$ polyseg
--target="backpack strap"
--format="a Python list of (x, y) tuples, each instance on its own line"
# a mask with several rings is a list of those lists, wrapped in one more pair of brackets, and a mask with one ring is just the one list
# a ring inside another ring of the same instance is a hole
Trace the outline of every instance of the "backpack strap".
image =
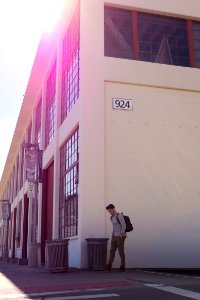
[(116, 218), (119, 224), (121, 225), (120, 220), (119, 222), (118, 214), (120, 213), (117, 213)]

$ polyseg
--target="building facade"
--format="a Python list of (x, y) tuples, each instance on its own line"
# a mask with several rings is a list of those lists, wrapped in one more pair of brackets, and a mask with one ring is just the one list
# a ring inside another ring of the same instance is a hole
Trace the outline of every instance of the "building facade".
[[(45, 240), (69, 238), (69, 263), (71, 267), (83, 268), (87, 267), (87, 249), (86, 238), (111, 237), (111, 224), (105, 208), (107, 204), (114, 203), (119, 211), (130, 216), (135, 226), (134, 232), (128, 234), (126, 245), (127, 267), (144, 268), (199, 268), (200, 239), (199, 234), (200, 190), (199, 186), (200, 174), (199, 158), (200, 140), (200, 16), (198, 0), (175, 0), (171, 3), (163, 0), (146, 1), (126, 0), (78, 0), (66, 2), (66, 9), (60, 22), (51, 35), (44, 35), (40, 42), (29, 80), (1, 181), (0, 190), (0, 200), (9, 200), (11, 207), (10, 219), (6, 225), (1, 220), (0, 235), (0, 256), (39, 266), (45, 262)], [(27, 197), (28, 186), (23, 143), (38, 144), (43, 153), (42, 158), (42, 182), (38, 184), (37, 198)]]

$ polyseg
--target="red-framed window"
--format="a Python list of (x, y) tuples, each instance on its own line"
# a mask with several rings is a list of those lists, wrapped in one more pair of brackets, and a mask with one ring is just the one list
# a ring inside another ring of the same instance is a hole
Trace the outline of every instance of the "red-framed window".
[(157, 63), (168, 64), (186, 67), (200, 67), (200, 22), (193, 21), (188, 19), (179, 18), (142, 12), (107, 6), (105, 7), (104, 24), (104, 54), (106, 56), (137, 60)]
[(11, 188), (12, 198), (12, 203), (14, 200), (14, 189), (15, 183), (14, 179), (15, 175), (14, 177), (15, 171), (15, 166), (13, 167), (12, 176), (12, 180), (11, 178), (12, 182)]
[(61, 107), (61, 122), (63, 122), (74, 105), (79, 97), (80, 67), (80, 9), (79, 4), (78, 4), (70, 22), (69, 26), (63, 40), (63, 46), (62, 69), (62, 86)]
[(35, 119), (35, 143), (40, 143), (41, 135), (41, 113), (42, 99), (40, 99), (36, 108)]
[(46, 113), (45, 140), (45, 146), (47, 147), (51, 141), (54, 137), (55, 131), (55, 107), (56, 87), (56, 60), (53, 64), (50, 74), (47, 81), (46, 101)]
[[(21, 155), (20, 170), (20, 189), (21, 189), (24, 183), (23, 179), (24, 165), (24, 150), (21, 146)], [(26, 141), (25, 140), (24, 138), (22, 144)]]
[(27, 135), (27, 142), (30, 143), (31, 143), (31, 139), (32, 129), (32, 122), (31, 122), (28, 128)]
[(192, 24), (192, 32), (193, 40), (194, 56), (195, 66), (199, 68), (200, 68), (200, 22), (193, 21)]
[(20, 188), (19, 181), (19, 155), (17, 156), (16, 165), (16, 174), (15, 177), (16, 175), (15, 181), (16, 179), (16, 186), (15, 197), (18, 193)]
[(13, 183), (15, 183), (14, 179), (15, 175), (14, 177), (15, 171), (15, 164), (13, 167), (11, 178), (11, 193), (12, 203), (14, 200), (14, 192), (15, 184)]
[(105, 56), (109, 56), (121, 58), (133, 59), (133, 25), (132, 12), (129, 10), (122, 9), (109, 7), (105, 7), (105, 28), (104, 26), (105, 32)]
[(60, 204), (59, 208), (60, 214), (60, 219), (59, 217), (60, 222), (59, 226), (60, 236), (62, 238), (74, 236), (78, 234), (78, 191), (79, 157), (79, 129), (77, 128), (62, 147), (60, 151), (61, 156), (60, 157), (61, 161), (60, 176)]

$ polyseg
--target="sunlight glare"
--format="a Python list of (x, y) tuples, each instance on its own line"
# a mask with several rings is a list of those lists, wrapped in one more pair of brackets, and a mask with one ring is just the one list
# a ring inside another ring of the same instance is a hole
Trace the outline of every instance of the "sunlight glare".
[(36, 19), (36, 22), (40, 21), (41, 29), (46, 32), (52, 32), (56, 24), (61, 16), (64, 9), (64, 7), (66, 4), (66, 2), (71, 2), (68, 0), (38, 0), (33, 3), (37, 3), (35, 7), (35, 8), (37, 11), (37, 13), (39, 9), (41, 11), (39, 20)]

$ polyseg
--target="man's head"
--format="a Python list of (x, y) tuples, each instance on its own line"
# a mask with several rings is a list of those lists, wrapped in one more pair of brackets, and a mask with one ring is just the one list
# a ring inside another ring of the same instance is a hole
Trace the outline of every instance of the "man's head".
[(116, 207), (112, 204), (109, 204), (106, 208), (107, 211), (112, 215), (114, 215), (116, 211), (115, 208)]

